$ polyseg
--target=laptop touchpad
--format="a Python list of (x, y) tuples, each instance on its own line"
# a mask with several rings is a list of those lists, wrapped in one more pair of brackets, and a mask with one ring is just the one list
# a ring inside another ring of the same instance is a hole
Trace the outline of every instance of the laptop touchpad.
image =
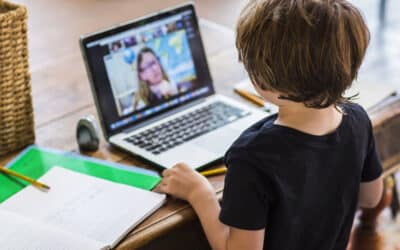
[(237, 130), (232, 129), (228, 128), (225, 127), (219, 131), (215, 131), (211, 133), (197, 139), (192, 142), (197, 146), (201, 147), (206, 150), (215, 153), (220, 154), (224, 154), (236, 138), (239, 136), (240, 132)]

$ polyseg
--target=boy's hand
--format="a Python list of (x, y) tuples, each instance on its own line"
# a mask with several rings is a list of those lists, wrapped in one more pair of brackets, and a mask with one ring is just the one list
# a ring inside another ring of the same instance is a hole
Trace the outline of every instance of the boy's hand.
[(183, 163), (179, 163), (170, 169), (164, 170), (162, 174), (163, 178), (160, 183), (157, 187), (155, 191), (166, 193), (179, 198), (187, 201), (192, 204), (203, 197), (209, 195), (215, 195), (215, 192), (213, 188), (206, 178), (199, 173), (192, 169), (187, 165)]

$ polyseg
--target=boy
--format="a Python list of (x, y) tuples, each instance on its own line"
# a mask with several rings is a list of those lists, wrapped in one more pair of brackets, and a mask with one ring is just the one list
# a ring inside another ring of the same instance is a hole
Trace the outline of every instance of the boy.
[(237, 27), (236, 43), (240, 59), (248, 72), (254, 86), (261, 96), (280, 107), (278, 114), (266, 118), (248, 128), (234, 143), (225, 155), (225, 162), (228, 167), (221, 207), (212, 188), (205, 178), (182, 163), (162, 173), (164, 177), (158, 188), (161, 191), (186, 200), (191, 204), (198, 215), (210, 244), (215, 249), (318, 250), (345, 250), (357, 206), (374, 207), (379, 201), (382, 193), (381, 166), (376, 153), (371, 123), (366, 113), (361, 107), (346, 100), (342, 95), (355, 79), (369, 42), (369, 32), (358, 10), (345, 0), (256, 0), (250, 2), (242, 12)]

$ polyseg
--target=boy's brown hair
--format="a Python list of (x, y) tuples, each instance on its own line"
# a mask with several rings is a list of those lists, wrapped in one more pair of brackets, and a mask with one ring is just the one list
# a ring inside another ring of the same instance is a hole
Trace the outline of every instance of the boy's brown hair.
[(241, 14), (237, 26), (236, 46), (239, 54), (239, 58), (243, 63), (253, 83), (265, 90), (277, 91), (283, 94), (280, 98), (304, 103), (307, 107), (322, 108), (345, 101), (344, 92), (352, 83), (356, 76), (365, 54), (369, 41), (369, 32), (359, 11), (352, 5), (344, 0), (254, 0), (249, 2)]

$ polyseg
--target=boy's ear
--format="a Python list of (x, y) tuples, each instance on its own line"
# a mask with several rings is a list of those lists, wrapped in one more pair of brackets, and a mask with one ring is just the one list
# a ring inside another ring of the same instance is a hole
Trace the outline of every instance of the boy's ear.
[(266, 91), (271, 90), (269, 87), (268, 88), (266, 84), (260, 84), (258, 85), (262, 90)]
[(251, 83), (252, 83), (254, 87), (258, 88), (264, 91), (270, 91), (273, 90), (269, 88), (269, 86), (268, 88), (266, 84), (260, 84), (257, 82), (251, 81)]

